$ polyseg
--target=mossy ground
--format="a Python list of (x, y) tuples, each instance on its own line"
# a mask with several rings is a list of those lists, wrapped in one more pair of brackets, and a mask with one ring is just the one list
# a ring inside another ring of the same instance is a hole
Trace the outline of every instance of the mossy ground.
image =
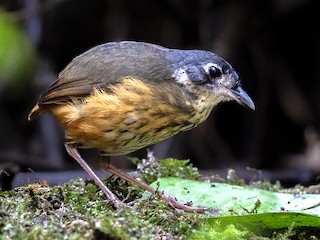
[[(36, 183), (6, 191), (0, 192), (0, 239), (180, 239), (191, 230), (198, 218), (196, 214), (188, 214), (174, 209), (159, 199), (156, 194), (146, 199), (140, 199), (144, 191), (135, 186), (130, 186), (124, 181), (118, 178), (112, 177), (104, 180), (105, 184), (121, 199), (125, 199), (127, 205), (115, 210), (108, 202), (99, 188), (91, 180), (75, 179), (63, 185), (50, 187), (43, 183)], [(177, 161), (173, 159), (165, 159), (159, 162), (150, 155), (150, 160), (146, 166), (142, 166), (136, 158), (135, 161), (139, 168), (143, 180), (149, 183), (158, 177), (170, 175), (195, 179), (199, 176), (199, 172), (185, 161)], [(158, 175), (152, 175), (154, 171)]]
[[(195, 228), (199, 229), (199, 221), (201, 214), (186, 213), (172, 208), (158, 198), (157, 193), (145, 199), (141, 198), (143, 191), (135, 186), (130, 186), (124, 181), (118, 178), (112, 177), (104, 180), (107, 186), (117, 195), (127, 203), (123, 208), (115, 209), (108, 203), (100, 189), (91, 180), (75, 179), (63, 185), (50, 187), (43, 183), (35, 183), (31, 185), (16, 188), (12, 190), (0, 192), (0, 239), (136, 239), (218, 239), (228, 239), (233, 236), (237, 239), (305, 239), (298, 236), (315, 237), (310, 239), (317, 239), (314, 235), (296, 231), (291, 228), (269, 234), (270, 237), (261, 237), (244, 228), (231, 225), (221, 227), (203, 224), (200, 230), (195, 232)], [(185, 161), (170, 159), (156, 161), (150, 152), (147, 160), (135, 160), (138, 170), (138, 176), (144, 181), (149, 183), (160, 177), (172, 176), (183, 178), (196, 179), (200, 177), (198, 171)], [(263, 183), (258, 184), (261, 188), (280, 189), (279, 184), (275, 185)], [(237, 183), (242, 184), (243, 180)], [(213, 227), (217, 230), (212, 231)]]

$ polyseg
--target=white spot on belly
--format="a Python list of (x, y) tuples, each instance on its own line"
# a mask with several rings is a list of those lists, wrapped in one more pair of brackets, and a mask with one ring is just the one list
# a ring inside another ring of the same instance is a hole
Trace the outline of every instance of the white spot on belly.
[(131, 112), (127, 114), (125, 120), (124, 118), (124, 123), (128, 125), (129, 125), (138, 121), (139, 120), (139, 116), (135, 113), (133, 112)]

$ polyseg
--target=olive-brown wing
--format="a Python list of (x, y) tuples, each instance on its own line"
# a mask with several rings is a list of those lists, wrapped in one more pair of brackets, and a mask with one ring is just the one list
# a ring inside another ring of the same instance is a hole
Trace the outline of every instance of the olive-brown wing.
[(117, 83), (125, 77), (129, 76), (150, 81), (164, 81), (172, 78), (170, 70), (168, 68), (168, 63), (165, 56), (167, 49), (152, 44), (132, 42), (123, 42), (115, 43), (116, 42), (99, 45), (93, 48), (73, 59), (59, 75), (57, 79), (40, 98), (38, 103), (40, 107), (43, 105), (58, 104), (62, 101), (67, 101), (73, 98), (82, 98), (92, 93), (93, 89), (97, 88), (106, 89), (112, 85)]

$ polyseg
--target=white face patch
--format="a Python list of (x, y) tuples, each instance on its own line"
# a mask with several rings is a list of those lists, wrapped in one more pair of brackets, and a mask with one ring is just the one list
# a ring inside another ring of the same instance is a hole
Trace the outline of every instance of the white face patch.
[(175, 78), (177, 82), (183, 85), (186, 85), (191, 82), (190, 81), (189, 77), (185, 69), (181, 68), (180, 68), (176, 70), (172, 76)]

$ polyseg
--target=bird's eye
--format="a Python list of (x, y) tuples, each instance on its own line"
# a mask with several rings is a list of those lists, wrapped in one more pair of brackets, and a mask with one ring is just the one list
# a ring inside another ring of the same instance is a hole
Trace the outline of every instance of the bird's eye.
[(210, 66), (209, 70), (208, 68), (208, 73), (211, 78), (217, 78), (221, 77), (222, 73), (220, 69), (214, 66)]

